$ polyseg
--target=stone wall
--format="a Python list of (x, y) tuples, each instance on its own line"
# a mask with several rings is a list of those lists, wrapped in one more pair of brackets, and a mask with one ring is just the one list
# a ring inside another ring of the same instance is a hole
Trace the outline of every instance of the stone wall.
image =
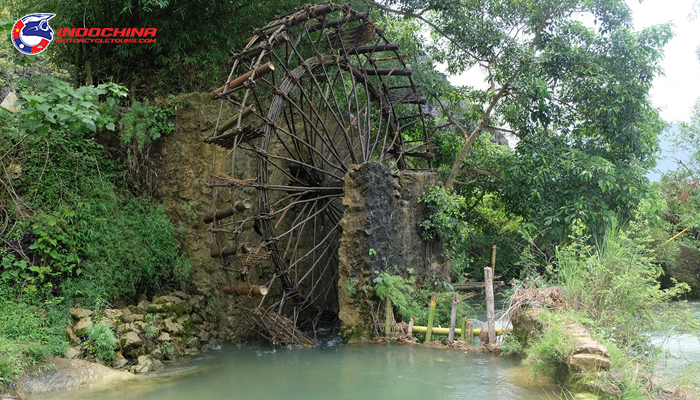
[(438, 184), (436, 173), (408, 171), (393, 172), (385, 166), (375, 163), (352, 166), (345, 177), (344, 215), (341, 224), (343, 231), (339, 251), (339, 301), (342, 330), (341, 334), (346, 341), (369, 339), (372, 325), (370, 311), (372, 304), (360, 289), (371, 284), (378, 274), (387, 269), (402, 271), (412, 267), (419, 282), (431, 275), (446, 280), (449, 276), (449, 270), (443, 262), (439, 243), (429, 243), (422, 240), (420, 224), (425, 218), (425, 207), (419, 200), (422, 193), (431, 186)]

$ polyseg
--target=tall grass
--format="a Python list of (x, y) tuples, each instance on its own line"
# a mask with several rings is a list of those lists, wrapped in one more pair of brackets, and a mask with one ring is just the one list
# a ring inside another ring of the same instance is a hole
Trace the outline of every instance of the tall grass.
[(582, 311), (589, 320), (589, 325), (598, 330), (599, 336), (618, 342), (624, 346), (636, 343), (640, 344), (646, 340), (640, 333), (654, 329), (663, 321), (664, 305), (690, 290), (687, 284), (682, 283), (667, 289), (661, 289), (658, 279), (663, 273), (661, 267), (654, 263), (654, 252), (648, 247), (650, 240), (648, 229), (644, 224), (632, 222), (622, 229), (615, 224), (608, 229), (606, 235), (594, 245), (587, 244), (589, 238), (584, 235), (580, 235), (574, 238), (573, 243), (557, 250), (557, 265), (553, 276), (561, 286), (570, 310)]

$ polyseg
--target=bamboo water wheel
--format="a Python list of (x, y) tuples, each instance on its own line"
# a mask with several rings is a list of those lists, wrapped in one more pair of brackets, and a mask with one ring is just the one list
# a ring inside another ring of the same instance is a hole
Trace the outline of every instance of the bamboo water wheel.
[[(231, 281), (244, 280), (247, 285), (262, 285), (281, 295), (252, 297), (254, 313), (249, 313), (249, 320), (254, 323), (265, 315), (265, 336), (271, 336), (269, 315), (275, 315), (289, 333), (289, 323), (315, 322), (327, 312), (337, 312), (337, 254), (341, 233), (342, 204), (344, 177), (350, 165), (371, 162), (385, 163), (399, 169), (429, 166), (431, 158), (425, 135), (425, 114), (421, 106), (426, 100), (413, 81), (406, 55), (400, 52), (398, 44), (389, 42), (367, 13), (356, 11), (345, 5), (325, 3), (318, 5), (306, 5), (255, 30), (241, 51), (233, 54), (229, 62), (231, 71), (224, 85), (211, 93), (211, 98), (221, 102), (220, 113), (214, 132), (204, 142), (227, 149), (227, 157), (212, 160), (212, 181), (214, 208), (205, 221), (212, 224), (212, 256), (221, 260), (224, 269), (231, 272)], [(252, 277), (251, 269), (266, 262), (271, 273)], [(252, 244), (241, 237), (252, 229), (259, 234), (259, 242)], [(256, 167), (257, 176), (244, 176), (252, 164)], [(296, 341), (277, 338), (275, 342), (283, 344)]]

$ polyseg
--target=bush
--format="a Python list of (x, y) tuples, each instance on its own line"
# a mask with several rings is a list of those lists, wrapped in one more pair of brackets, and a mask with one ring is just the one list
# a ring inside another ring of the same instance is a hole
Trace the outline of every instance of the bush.
[(111, 365), (113, 359), (115, 347), (117, 343), (117, 339), (109, 326), (105, 324), (99, 323), (88, 327), (87, 332), (89, 343), (88, 347), (91, 353), (91, 356), (107, 365)]
[(542, 327), (541, 332), (534, 337), (525, 350), (525, 356), (524, 363), (530, 366), (535, 376), (542, 375), (555, 380), (561, 380), (565, 377), (568, 370), (566, 362), (569, 355), (571, 353), (572, 347), (565, 336), (562, 322), (563, 316), (546, 312), (541, 312), (538, 316), (538, 320)]

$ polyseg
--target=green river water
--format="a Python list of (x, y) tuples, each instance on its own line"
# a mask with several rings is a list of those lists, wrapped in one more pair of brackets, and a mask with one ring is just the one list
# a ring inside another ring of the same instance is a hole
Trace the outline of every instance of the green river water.
[[(98, 389), (85, 388), (65, 393), (39, 397), (43, 399), (62, 400), (98, 399), (103, 400), (190, 400), (276, 399), (334, 400), (380, 399), (384, 400), (491, 399), (559, 399), (559, 389), (554, 385), (535, 380), (519, 360), (479, 352), (408, 345), (340, 345), (310, 349), (280, 349), (261, 344), (224, 345), (195, 357), (181, 359), (169, 365), (162, 372)], [(652, 340), (671, 354), (660, 367), (668, 371), (678, 372), (700, 362), (700, 341), (696, 336), (667, 333), (652, 335)], [(688, 304), (700, 319), (700, 301)]]
[(276, 400), (304, 399), (308, 400), (323, 399), (426, 399), (557, 399), (557, 388), (536, 383), (516, 360), (483, 354), (477, 351), (448, 350), (408, 345), (354, 345), (306, 350), (300, 349), (276, 349), (261, 345), (229, 345), (168, 367), (158, 375), (122, 383), (116, 386), (95, 391), (84, 389), (46, 398), (57, 399), (121, 399), (175, 400), (196, 399), (200, 400), (257, 399)]

